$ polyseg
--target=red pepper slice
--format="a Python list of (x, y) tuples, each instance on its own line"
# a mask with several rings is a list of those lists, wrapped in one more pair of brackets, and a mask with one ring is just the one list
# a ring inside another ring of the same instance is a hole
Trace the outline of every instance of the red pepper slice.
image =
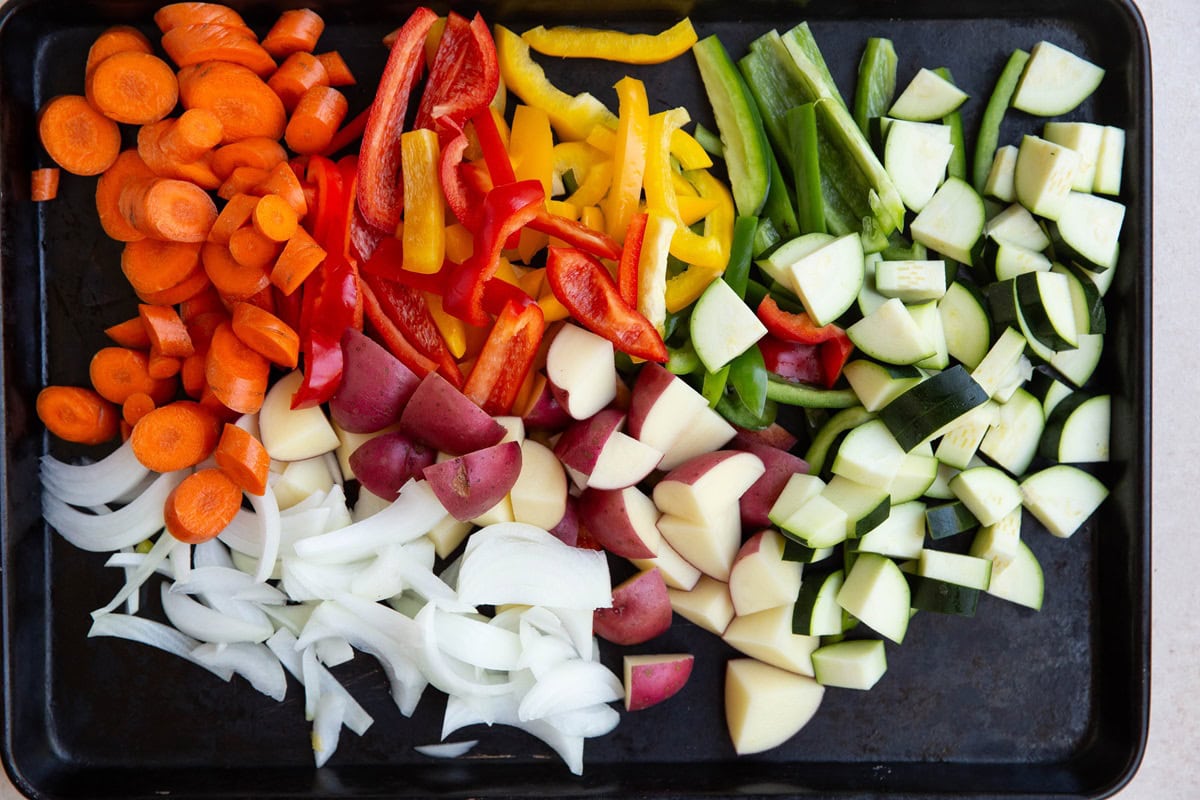
[(472, 120), (493, 185), (502, 185), (516, 181), (514, 170), (490, 107), (484, 107), (473, 116)]
[(415, 349), (434, 363), (438, 372), (457, 388), (463, 386), (463, 376), (453, 356), (450, 352), (430, 313), (426, 299), (420, 291), (397, 282), (374, 276), (367, 276), (365, 279), (384, 314)]
[(815, 385), (823, 385), (824, 379), (819, 344), (783, 341), (769, 333), (759, 340), (757, 344), (763, 356), (765, 366), (767, 370), (787, 380)]
[(445, 144), (442, 150), (440, 168), (440, 178), (444, 195), (453, 214), (469, 230), (474, 231), (478, 230), (482, 193), (478, 192), (475, 185), (466, 179), (464, 172), (468, 165), (462, 164), (463, 156), (469, 144), (466, 134), (460, 133), (457, 137)]
[(508, 301), (501, 310), (476, 360), (463, 391), (486, 412), (493, 415), (509, 414), (526, 377), (535, 360), (544, 331), (544, 315), (540, 306), (535, 303), (520, 304)]
[(638, 267), (649, 214), (641, 212), (634, 215), (627, 230), (626, 235), (617, 270), (617, 279), (620, 295), (623, 301), (632, 307), (637, 307), (638, 287)]
[(500, 315), (506, 306), (511, 303), (516, 305), (520, 309), (527, 305), (536, 304), (536, 300), (529, 295), (521, 288), (499, 278), (491, 278), (485, 284), (483, 298), (483, 305), (486, 312), (494, 316)]
[(491, 322), (483, 303), (485, 285), (499, 267), (500, 254), (509, 236), (524, 227), (543, 208), (544, 192), (539, 181), (530, 180), (499, 186), (489, 191), (483, 202), (480, 225), (474, 236), (473, 255), (450, 274), (443, 302), (446, 311), (473, 325), (486, 326)]
[(326, 401), (333, 395), (340, 384), (343, 372), (343, 355), (340, 344), (340, 337), (321, 329), (309, 330), (303, 344), (304, 364), (303, 382), (291, 399), (291, 408), (295, 409), (313, 407)]
[(420, 352), (405, 336), (384, 311), (368, 280), (363, 280), (362, 285), (365, 317), (375, 331), (386, 348), (399, 360), (416, 374), (422, 377), (438, 369), (438, 363)]
[(496, 94), (499, 82), (499, 68), (495, 45), (488, 26), (478, 12), (469, 24), (460, 14), (450, 12), (430, 69), (430, 73), (415, 119), (415, 127), (435, 130), (444, 141), (460, 133), (466, 122), (482, 108), (486, 108)]
[(843, 335), (843, 330), (832, 323), (817, 327), (806, 312), (792, 313), (782, 310), (773, 298), (768, 294), (761, 301), (756, 312), (759, 319), (771, 334), (785, 341), (818, 344)]
[(621, 257), (622, 247), (614, 238), (603, 232), (597, 231), (582, 223), (550, 212), (543, 207), (534, 219), (529, 223), (529, 227), (539, 232), (547, 234), (560, 240), (570, 247), (582, 250), (601, 259), (617, 260)]
[(836, 384), (842, 373), (843, 368), (854, 348), (853, 344), (845, 333), (824, 342), (819, 346), (820, 350), (819, 355), (822, 371), (823, 381), (826, 388), (831, 388)]
[(402, 183), (399, 178), (401, 164), (400, 137), (408, 107), (410, 94), (421, 75), (425, 64), (425, 39), (438, 15), (428, 8), (418, 7), (397, 32), (364, 130), (360, 153), (357, 200), (367, 222), (384, 231), (394, 232), (400, 220), (403, 203)]
[(446, 261), (438, 272), (430, 274), (420, 273), (403, 269), (403, 246), (401, 241), (393, 237), (384, 237), (361, 267), (362, 273), (388, 279), (420, 291), (429, 292), (440, 295), (444, 293), (446, 281), (451, 270), (457, 266), (452, 262)]
[(630, 355), (650, 361), (665, 362), (668, 358), (667, 348), (657, 329), (633, 307), (622, 300), (616, 283), (602, 263), (589, 253), (573, 248), (550, 247), (547, 252), (546, 275), (555, 296), (584, 327), (612, 342), (617, 349)]

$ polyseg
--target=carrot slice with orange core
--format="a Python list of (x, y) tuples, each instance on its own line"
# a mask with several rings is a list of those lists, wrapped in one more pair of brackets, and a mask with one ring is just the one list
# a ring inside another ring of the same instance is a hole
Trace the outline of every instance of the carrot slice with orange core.
[(102, 173), (115, 162), (120, 152), (121, 134), (117, 123), (97, 111), (82, 95), (60, 95), (49, 100), (40, 111), (38, 119), (39, 138), (48, 155), (58, 166), (72, 174), (88, 176)]
[(130, 395), (122, 405), (122, 416), (124, 421), (131, 426), (135, 426), (139, 420), (156, 408), (156, 403), (148, 394), (139, 392)]
[(215, 150), (210, 165), (213, 171), (223, 180), (227, 179), (237, 167), (252, 167), (263, 170), (264, 177), (274, 167), (287, 159), (287, 152), (277, 140), (264, 137), (251, 137), (223, 145)]
[(325, 65), (318, 57), (306, 52), (296, 52), (288, 56), (268, 80), (268, 84), (282, 100), (285, 107), (289, 112), (293, 111), (305, 91), (317, 85), (329, 85), (330, 81)]
[(348, 111), (348, 103), (344, 95), (337, 89), (327, 86), (313, 86), (302, 95), (285, 130), (285, 140), (293, 151), (305, 155), (322, 152), (328, 147)]
[(238, 12), (226, 5), (206, 2), (179, 2), (163, 6), (153, 15), (153, 19), (161, 32), (166, 33), (177, 26), (211, 23), (243, 28), (250, 36), (254, 34)]
[(140, 316), (105, 328), (104, 332), (113, 342), (122, 347), (137, 349), (148, 349), (150, 345), (150, 339), (145, 326)]
[(296, 211), (288, 202), (278, 195), (271, 194), (261, 197), (253, 209), (252, 222), (254, 229), (273, 242), (284, 243), (294, 236), (299, 222)]
[(84, 74), (91, 72), (95, 66), (110, 56), (120, 52), (132, 51), (153, 54), (153, 46), (147, 37), (138, 29), (128, 25), (115, 25), (102, 32), (94, 41), (89, 50)]
[(36, 402), (36, 410), (39, 418), (48, 430), (57, 437), (66, 441), (90, 445), (101, 444), (114, 438), (118, 432), (119, 416), (115, 406), (93, 390), (82, 387), (64, 386), (49, 386), (39, 392)]
[(174, 381), (154, 379), (149, 372), (148, 355), (140, 350), (111, 346), (102, 348), (95, 353), (89, 365), (89, 375), (92, 386), (99, 395), (110, 402), (120, 405), (133, 393), (147, 393), (159, 403), (169, 401), (175, 390)]
[(224, 323), (214, 332), (210, 345), (206, 362), (206, 379), (208, 387), (218, 401), (233, 411), (244, 413), (255, 413), (261, 408), (266, 392), (271, 363), (263, 356), (243, 343), (233, 331), (230, 324)]
[(264, 137), (281, 140), (286, 124), (286, 111), (281, 100), (265, 81), (248, 68), (238, 64), (220, 61), (207, 61), (180, 69), (178, 77), (181, 102), (185, 108), (206, 108), (214, 112), (221, 120), (224, 129), (223, 142), (228, 143), (251, 137)]
[(270, 53), (259, 44), (254, 34), (239, 28), (215, 23), (200, 23), (190, 25), (178, 26), (163, 34), (161, 41), (163, 48), (174, 63), (180, 68), (209, 61), (220, 61), (242, 65), (260, 76), (270, 75), (278, 66)]
[(194, 466), (211, 455), (219, 439), (220, 424), (214, 413), (191, 401), (175, 401), (159, 407), (143, 416), (133, 428), (132, 447), (135, 456), (142, 465), (156, 472), (170, 472)]
[(273, 314), (251, 303), (241, 302), (234, 305), (232, 317), (232, 330), (242, 342), (274, 363), (285, 367), (294, 368), (298, 362), (300, 342), (297, 332)]
[(61, 170), (57, 167), (37, 168), (31, 172), (30, 193), (30, 199), (35, 202), (42, 202), (52, 200), (57, 197)]
[(152, 293), (164, 291), (178, 284), (192, 275), (200, 263), (201, 245), (197, 243), (167, 241), (158, 239), (144, 239), (126, 243), (122, 251), (121, 268), (126, 278), (137, 293)]
[(250, 222), (253, 213), (260, 200), (259, 197), (245, 193), (239, 193), (230, 197), (220, 212), (209, 233), (208, 240), (210, 242), (227, 245), (233, 232)]
[(178, 102), (179, 88), (176, 76), (170, 65), (153, 54), (135, 51), (124, 51), (112, 55), (97, 64), (85, 78), (85, 93), (88, 101), (105, 116), (117, 122), (138, 125), (159, 121), (167, 116)]
[(119, 202), (120, 193), (127, 183), (135, 180), (155, 177), (156, 173), (146, 164), (136, 149), (128, 149), (120, 153), (114, 163), (99, 176), (95, 192), (95, 202), (100, 223), (106, 234), (114, 240), (126, 242), (143, 239), (145, 235), (127, 222), (120, 211)]
[(254, 226), (246, 226), (237, 230), (231, 235), (228, 247), (235, 260), (244, 266), (266, 271), (273, 265), (282, 248), (280, 244), (259, 232)]
[(153, 350), (164, 356), (175, 358), (187, 357), (195, 351), (187, 328), (175, 309), (170, 306), (140, 304), (138, 308), (140, 317), (146, 329)]
[(216, 204), (204, 189), (188, 181), (169, 178), (131, 180), (121, 191), (118, 202), (122, 215), (131, 226), (152, 238), (181, 242), (204, 242), (217, 216)]
[(309, 9), (292, 9), (282, 12), (262, 41), (262, 46), (273, 56), (282, 58), (296, 52), (312, 52), (325, 27), (324, 20), (315, 12)]
[(205, 244), (202, 251), (203, 268), (212, 284), (221, 295), (230, 300), (241, 300), (251, 297), (269, 285), (269, 274), (265, 269), (245, 266), (235, 259), (226, 245), (211, 242)]
[(241, 505), (242, 491), (221, 469), (207, 468), (189, 475), (169, 494), (164, 507), (164, 518), (167, 531), (179, 541), (190, 544), (199, 544), (214, 538), (232, 521)]
[(235, 425), (226, 423), (214, 455), (217, 465), (225, 474), (245, 492), (258, 496), (265, 494), (270, 467), (270, 458), (261, 442), (247, 431)]
[(270, 273), (270, 282), (285, 295), (291, 295), (326, 258), (327, 253), (307, 232), (303, 227), (298, 227), (296, 233), (285, 245)]
[(356, 81), (352, 72), (338, 51), (330, 51), (316, 55), (317, 59), (322, 62), (328, 77), (328, 85), (336, 87), (355, 85)]

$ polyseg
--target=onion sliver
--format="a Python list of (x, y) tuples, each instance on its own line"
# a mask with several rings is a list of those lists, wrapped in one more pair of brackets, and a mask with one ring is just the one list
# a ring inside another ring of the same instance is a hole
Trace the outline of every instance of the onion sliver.
[(229, 552), (229, 548), (218, 539), (211, 539), (193, 546), (193, 563), (196, 568), (207, 567), (214, 567), (235, 568)]
[(414, 750), (426, 756), (438, 758), (456, 758), (466, 754), (478, 744), (478, 740), (466, 740), (458, 742), (452, 742), (414, 746)]
[(113, 611), (132, 594), (137, 591), (154, 572), (162, 565), (173, 550), (181, 543), (168, 533), (164, 532), (157, 540), (139, 564), (129, 573), (123, 586), (107, 605), (91, 613), (92, 617), (96, 619)]
[(262, 642), (274, 633), (269, 621), (265, 626), (254, 624), (220, 612), (204, 605), (184, 594), (171, 591), (167, 584), (163, 584), (161, 592), (163, 611), (173, 626), (199, 641), (219, 643), (248, 642)]
[[(346, 701), (346, 710), (345, 725), (360, 737), (373, 723), (373, 719), (334, 676), (320, 664), (317, 672), (322, 694), (334, 693), (343, 696)], [(288, 629), (280, 629), (265, 642), (287, 671), (303, 685), (304, 680), (301, 662), (301, 654), (295, 648), (297, 639)]]
[(50, 493), (43, 493), (43, 514), (48, 524), (73, 545), (81, 549), (94, 552), (113, 551), (142, 542), (164, 527), (163, 508), (168, 495), (189, 474), (187, 469), (160, 475), (136, 500), (109, 514), (97, 515), (86, 513), (73, 508)]
[(444, 717), (442, 734), (443, 738), (463, 726), (483, 722), (489, 724), (503, 724), (523, 730), (546, 743), (560, 756), (574, 775), (582, 775), (584, 737), (566, 735), (545, 720), (520, 721), (517, 714), (517, 699), (513, 694), (489, 698), (460, 698), (452, 695), (448, 700)]
[(337, 694), (323, 694), (318, 701), (313, 715), (312, 742), (316, 767), (321, 768), (336, 751), (347, 709), (345, 699)]
[(605, 735), (616, 728), (620, 720), (620, 714), (615, 708), (604, 704), (597, 704), (578, 709), (549, 715), (543, 719), (566, 735), (590, 738)]
[(140, 643), (174, 654), (205, 668), (225, 681), (231, 680), (233, 671), (226, 667), (206, 664), (193, 658), (192, 651), (201, 643), (172, 627), (147, 618), (112, 613), (100, 616), (95, 619), (88, 633), (88, 637), (105, 636), (121, 638)]
[(422, 635), (422, 646), (420, 650), (424, 670), (430, 684), (449, 695), (499, 695), (512, 693), (514, 686), (511, 680), (500, 682), (474, 680), (464, 674), (472, 666), (451, 657), (442, 651), (435, 624), (436, 605), (427, 604), (417, 615), (414, 621), (419, 627)]
[(95, 506), (113, 502), (137, 487), (151, 472), (140, 463), (133, 452), (131, 440), (127, 440), (122, 445), (100, 461), (85, 465), (72, 465), (48, 455), (41, 457), (39, 472), (43, 488), (63, 502), (75, 506)]
[(329, 563), (347, 563), (371, 556), (387, 545), (404, 543), (420, 537), (445, 516), (445, 510), (427, 484), (410, 480), (401, 490), (397, 499), (387, 508), (368, 518), (326, 534), (297, 541), (294, 546), (297, 554), (307, 560)]
[(197, 646), (191, 653), (193, 659), (207, 666), (229, 669), (245, 678), (255, 689), (277, 701), (282, 701), (286, 695), (286, 675), (280, 662), (263, 643), (234, 643), (221, 645), (209, 643), (204, 643)]
[(278, 505), (273, 491), (268, 485), (262, 496), (247, 494), (261, 526), (261, 552), (258, 557), (259, 565), (254, 577), (260, 583), (264, 583), (270, 578), (280, 551), (281, 539), (281, 521)]
[(597, 662), (574, 660), (559, 664), (542, 676), (522, 699), (518, 708), (518, 717), (523, 721), (543, 718), (549, 715), (571, 711), (600, 703), (612, 702), (623, 697), (624, 691), (620, 679), (607, 668)]
[(175, 582), (171, 589), (172, 592), (196, 595), (219, 594), (232, 599), (255, 603), (278, 605), (285, 604), (288, 598), (284, 593), (272, 586), (255, 582), (254, 578), (232, 567), (200, 566), (193, 568), (189, 579), (185, 582)]
[(438, 645), (447, 655), (474, 666), (485, 669), (509, 671), (517, 669), (521, 654), (521, 642), (520, 637), (500, 627), (460, 614), (450, 613), (437, 608), (433, 613)]

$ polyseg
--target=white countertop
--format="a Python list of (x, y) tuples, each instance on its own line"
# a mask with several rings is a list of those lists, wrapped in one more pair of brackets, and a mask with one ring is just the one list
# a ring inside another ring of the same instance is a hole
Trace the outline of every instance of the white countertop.
[[(1200, 583), (1195, 570), (1200, 561), (1200, 532), (1190, 530), (1197, 517), (1194, 505), (1200, 476), (1200, 416), (1196, 412), (1200, 373), (1192, 373), (1200, 340), (1191, 326), (1198, 324), (1200, 254), (1193, 239), (1199, 226), (1193, 192), (1200, 177), (1200, 134), (1195, 116), (1200, 108), (1200, 50), (1195, 37), (1200, 28), (1200, 0), (1136, 0), (1145, 18), (1151, 41), (1154, 95), (1154, 218), (1153, 299), (1154, 318), (1153, 447), (1153, 573), (1152, 705), (1149, 742), (1142, 765), (1130, 784), (1116, 796), (1121, 800), (1193, 800), (1200, 797), (1200, 720), (1194, 694), (1200, 673)], [(0, 772), (0, 800), (22, 797)]]

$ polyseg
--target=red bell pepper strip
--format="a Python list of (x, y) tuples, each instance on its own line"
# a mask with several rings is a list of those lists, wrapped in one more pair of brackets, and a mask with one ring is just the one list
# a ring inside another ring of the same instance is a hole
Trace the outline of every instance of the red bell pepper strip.
[(468, 120), (487, 107), (496, 94), (499, 82), (499, 68), (495, 45), (487, 24), (478, 12), (470, 23), (458, 13), (450, 12), (431, 66), (430, 72), (414, 123), (416, 128), (428, 128), (437, 132), (443, 144), (460, 133)]
[(313, 237), (324, 249), (327, 245), (330, 227), (337, 209), (343, 206), (343, 194), (344, 190), (342, 174), (334, 162), (322, 156), (310, 156), (306, 168), (306, 179), (315, 186), (315, 203), (310, 206), (309, 217), (311, 221), (309, 226)]
[(508, 304), (515, 304), (519, 310), (527, 305), (536, 304), (536, 300), (521, 288), (499, 278), (491, 278), (485, 283), (483, 298), (484, 311), (494, 316), (499, 316)]
[(493, 185), (502, 185), (516, 181), (514, 170), (490, 107), (485, 107), (471, 117)]
[(450, 352), (430, 313), (427, 302), (421, 292), (399, 283), (374, 276), (367, 276), (363, 279), (369, 286), (383, 314), (392, 322), (398, 332), (419, 352), (434, 363), (437, 371), (457, 388), (463, 386), (463, 376), (453, 356)]
[(469, 144), (467, 136), (461, 133), (443, 147), (441, 156), (440, 175), (443, 193), (450, 209), (459, 222), (473, 232), (479, 229), (482, 196), (487, 191), (479, 192), (476, 184), (468, 180), (464, 174), (469, 166), (462, 163), (463, 156)]
[(598, 231), (580, 222), (550, 212), (543, 208), (529, 224), (530, 228), (560, 240), (569, 247), (582, 250), (601, 259), (615, 260), (621, 258), (621, 244), (604, 232)]
[(787, 342), (768, 333), (756, 343), (764, 358), (764, 365), (768, 371), (790, 381), (799, 382), (815, 385), (823, 385), (824, 377), (819, 350), (822, 345), (798, 342)]
[(633, 216), (627, 231), (617, 270), (617, 279), (620, 296), (627, 305), (636, 308), (638, 295), (638, 267), (649, 214), (640, 212)]
[(415, 348), (384, 311), (378, 299), (371, 288), (370, 280), (363, 280), (362, 285), (365, 317), (389, 352), (415, 373), (422, 377), (438, 369), (438, 363), (426, 356)]
[(819, 351), (824, 387), (831, 388), (836, 384), (842, 373), (843, 368), (854, 348), (853, 342), (844, 333), (820, 344)]
[(371, 109), (371, 105), (360, 112), (340, 129), (335, 132), (329, 143), (320, 154), (328, 157), (348, 146), (363, 135)]
[(425, 62), (425, 39), (438, 15), (427, 7), (418, 7), (397, 32), (364, 130), (360, 153), (357, 198), (366, 221), (383, 231), (394, 232), (400, 220), (403, 206), (402, 184), (399, 177), (401, 163), (400, 135), (408, 108), (410, 94), (422, 74)]
[(493, 188), (483, 201), (480, 225), (474, 236), (474, 248), (472, 256), (451, 272), (443, 300), (444, 310), (472, 325), (487, 326), (490, 320), (483, 303), (485, 285), (498, 269), (501, 252), (509, 236), (523, 227), (544, 207), (544, 191), (539, 181), (521, 181)]
[(434, 293), (440, 295), (444, 293), (446, 281), (449, 274), (457, 265), (452, 262), (446, 261), (438, 272), (430, 274), (415, 272), (403, 269), (403, 247), (401, 241), (393, 237), (384, 237), (360, 269), (363, 274), (376, 276), (388, 279), (420, 291)]
[(642, 314), (621, 299), (618, 287), (606, 268), (592, 255), (573, 248), (550, 247), (547, 252), (546, 275), (555, 296), (584, 327), (612, 342), (618, 350), (649, 361), (664, 362), (668, 360), (668, 350), (659, 332)]
[(490, 415), (509, 414), (526, 377), (535, 360), (544, 331), (544, 317), (541, 307), (535, 303), (520, 304), (508, 301), (501, 310), (477, 358), (463, 390), (465, 394)]
[(843, 330), (832, 323), (817, 327), (806, 312), (792, 313), (782, 310), (774, 299), (768, 294), (761, 301), (756, 311), (758, 317), (770, 334), (785, 341), (818, 344), (844, 335)]
[(316, 406), (332, 397), (340, 383), (343, 372), (343, 355), (340, 344), (340, 335), (336, 336), (330, 331), (316, 329), (310, 331), (303, 344), (304, 366), (304, 379), (300, 387), (292, 397), (291, 408), (296, 409)]

